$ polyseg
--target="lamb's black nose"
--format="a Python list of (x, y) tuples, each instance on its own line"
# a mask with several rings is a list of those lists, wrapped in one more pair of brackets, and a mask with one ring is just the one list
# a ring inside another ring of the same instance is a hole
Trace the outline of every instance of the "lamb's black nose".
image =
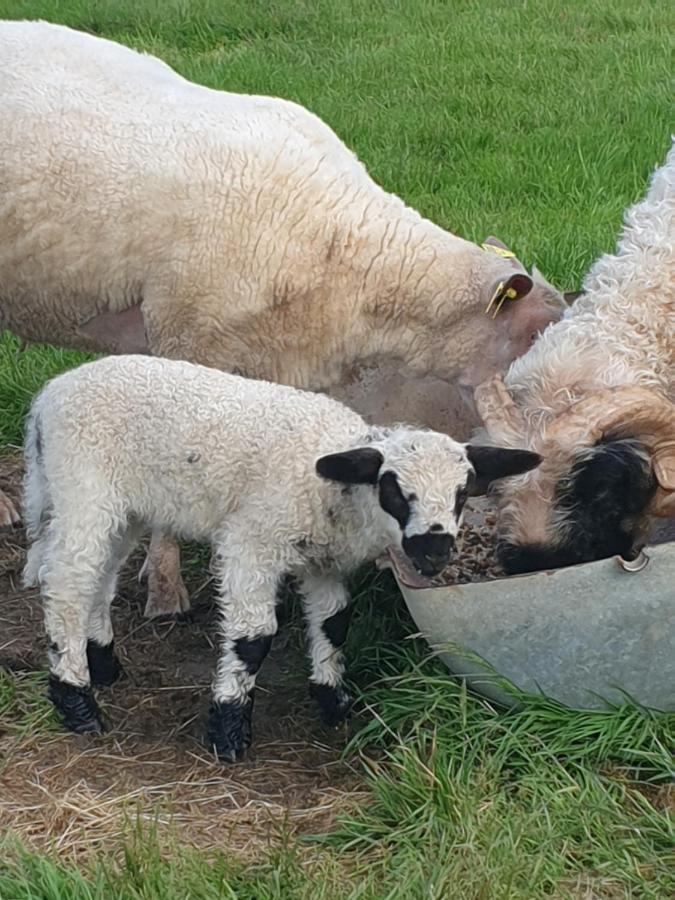
[(435, 532), (426, 533), (403, 538), (402, 548), (417, 570), (426, 577), (431, 577), (440, 573), (449, 563), (455, 544), (454, 536), (448, 534)]

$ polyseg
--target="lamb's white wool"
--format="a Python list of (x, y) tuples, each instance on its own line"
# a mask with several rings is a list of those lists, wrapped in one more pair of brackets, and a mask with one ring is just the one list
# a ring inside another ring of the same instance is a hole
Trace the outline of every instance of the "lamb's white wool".
[(504, 475), (530, 467), (539, 460), (528, 454), (466, 448), (446, 435), (399, 426), (389, 430), (368, 426), (359, 415), (324, 395), (230, 375), (184, 362), (137, 356), (98, 360), (58, 377), (44, 388), (32, 406), (27, 432), (26, 516), (31, 545), (24, 574), (27, 581), (41, 583), (51, 648), (52, 695), (72, 727), (82, 729), (101, 725), (87, 687), (102, 667), (104, 681), (113, 677), (110, 612), (118, 570), (145, 528), (158, 528), (176, 535), (212, 543), (217, 564), (222, 622), (222, 652), (215, 680), (211, 736), (220, 756), (228, 758), (246, 745), (254, 677), (277, 627), (275, 609), (280, 585), (290, 575), (297, 583), (306, 608), (314, 690), (329, 720), (344, 714), (347, 702), (341, 684), (344, 666), (341, 653), (348, 599), (342, 578), (392, 544), (400, 546), (422, 570), (438, 571), (448, 561), (461, 520), (463, 503), (472, 479)]
[(647, 513), (675, 512), (671, 499), (675, 438), (675, 146), (653, 176), (646, 197), (628, 210), (616, 251), (602, 256), (586, 276), (583, 293), (561, 320), (543, 333), (526, 355), (512, 363), (504, 379), (507, 394), (495, 383), (477, 390), (477, 401), (492, 437), (499, 442), (534, 448), (547, 457), (539, 469), (507, 484), (500, 493), (503, 536), (507, 544), (539, 551), (530, 555), (531, 566), (568, 562), (626, 551), (645, 528)]
[[(562, 309), (560, 296), (542, 280), (514, 271), (511, 262), (442, 230), (377, 185), (354, 155), (325, 123), (297, 104), (278, 98), (232, 94), (191, 84), (159, 60), (107, 40), (43, 22), (0, 22), (0, 325), (29, 340), (109, 352), (141, 352), (193, 361), (228, 371), (312, 389), (338, 387), (349, 372), (368, 364), (387, 364), (472, 385), (507, 366)], [(181, 611), (187, 601), (172, 549), (154, 539), (148, 612)], [(483, 314), (497, 284), (516, 278), (518, 302), (506, 302), (496, 321)], [(393, 421), (413, 410), (417, 421), (429, 422), (413, 399), (394, 398)], [(0, 526), (16, 519), (12, 506), (0, 497)], [(155, 584), (159, 573), (174, 610)], [(360, 399), (358, 385), (352, 389), (351, 404)]]

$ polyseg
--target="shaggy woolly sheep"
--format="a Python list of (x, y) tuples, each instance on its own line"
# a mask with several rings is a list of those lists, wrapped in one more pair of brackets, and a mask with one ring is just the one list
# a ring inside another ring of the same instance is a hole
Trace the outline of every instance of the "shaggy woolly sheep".
[(675, 145), (661, 168), (655, 171), (646, 197), (627, 212), (616, 252), (600, 257), (586, 277), (585, 292), (563, 318), (544, 333), (526, 355), (512, 364), (502, 384), (498, 378), (476, 390), (476, 400), (491, 435), (499, 444), (530, 447), (546, 457), (540, 469), (504, 485), (498, 493), (501, 511), (502, 561), (509, 572), (521, 572), (588, 561), (616, 554), (631, 557), (647, 532), (651, 516), (675, 516)]
[(41, 583), (50, 648), (50, 695), (71, 729), (82, 732), (101, 731), (103, 726), (89, 683), (108, 684), (119, 675), (109, 611), (119, 567), (147, 527), (211, 543), (218, 563), (222, 640), (209, 723), (209, 739), (221, 759), (234, 760), (249, 744), (254, 680), (277, 628), (275, 609), (279, 585), (291, 576), (303, 596), (310, 649), (312, 691), (328, 724), (337, 724), (347, 711), (341, 647), (346, 635), (348, 595), (343, 581), (357, 566), (380, 555), (392, 543), (400, 547), (423, 574), (439, 573), (451, 556), (469, 489), (481, 490), (493, 478), (523, 472), (540, 462), (536, 453), (463, 446), (446, 435), (399, 426), (388, 430), (370, 426), (357, 414), (331, 398), (261, 381), (251, 381), (185, 362), (139, 357), (109, 357), (60, 376), (45, 387), (33, 404), (27, 430), (25, 504), (30, 546), (24, 580)]
[[(488, 252), (439, 228), (374, 183), (363, 166), (327, 125), (302, 107), (282, 99), (226, 93), (191, 84), (159, 60), (106, 40), (44, 22), (1, 22), (0, 39), (0, 325), (28, 340), (108, 352), (140, 352), (193, 361), (232, 372), (312, 389), (336, 388), (354, 368), (375, 362), (406, 366), (415, 373), (476, 385), (527, 349), (534, 335), (562, 313), (561, 297), (541, 279), (533, 279), (513, 260)], [(174, 546), (153, 540), (148, 613), (174, 611), (187, 607)], [(484, 312), (495, 291), (528, 301), (504, 304), (496, 322)], [(170, 596), (161, 595), (154, 575), (161, 568)], [(12, 509), (0, 502), (0, 525), (13, 519)], [(411, 397), (409, 410), (420, 420), (419, 399)], [(389, 411), (394, 420), (403, 418), (399, 400)]]

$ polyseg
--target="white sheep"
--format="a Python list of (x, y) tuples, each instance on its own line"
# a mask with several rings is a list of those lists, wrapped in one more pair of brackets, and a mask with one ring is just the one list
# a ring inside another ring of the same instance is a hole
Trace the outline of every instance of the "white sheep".
[[(527, 349), (535, 335), (562, 313), (562, 298), (540, 278), (531, 278), (514, 259), (490, 252), (439, 228), (377, 185), (360, 162), (327, 125), (296, 103), (270, 97), (238, 95), (191, 84), (157, 59), (103, 39), (45, 22), (0, 22), (0, 325), (27, 340), (108, 352), (138, 352), (188, 360), (232, 372), (310, 389), (334, 389), (355, 369), (373, 363), (404, 364), (416, 374), (476, 385)], [(176, 612), (188, 606), (174, 551), (155, 540), (147, 612)], [(484, 313), (492, 297), (509, 293), (523, 301), (505, 302), (496, 320)], [(171, 597), (161, 597), (153, 572), (164, 567), (162, 583), (175, 585)], [(0, 500), (0, 526), (16, 519), (10, 507)], [(413, 397), (409, 403), (419, 422), (420, 406)], [(393, 419), (403, 418), (394, 402)]]
[(546, 460), (538, 470), (504, 485), (499, 491), (503, 563), (511, 573), (582, 562), (617, 554), (631, 557), (649, 529), (651, 516), (675, 516), (675, 145), (654, 175), (645, 198), (628, 210), (615, 254), (604, 254), (593, 266), (585, 281), (585, 291), (561, 320), (546, 331), (526, 355), (512, 364), (503, 382), (494, 380), (475, 391), (477, 403), (494, 441), (509, 446), (526, 446), (543, 454)]
[(222, 760), (233, 760), (249, 745), (252, 695), (256, 674), (277, 628), (275, 609), (280, 584), (290, 576), (297, 582), (304, 602), (310, 649), (312, 691), (328, 724), (337, 724), (345, 714), (349, 702), (342, 686), (344, 668), (341, 647), (346, 635), (348, 598), (344, 580), (357, 566), (380, 555), (390, 543), (401, 547), (421, 572), (430, 575), (442, 570), (451, 556), (469, 489), (482, 489), (491, 479), (525, 471), (540, 461), (534, 453), (459, 445), (447, 435), (399, 426), (387, 430), (368, 425), (360, 416), (331, 398), (261, 381), (249, 380), (185, 362), (125, 355), (89, 363), (50, 382), (34, 400), (27, 428), (25, 506), (30, 546), (25, 571), (26, 584), (41, 584), (50, 649), (50, 695), (69, 727), (83, 733), (104, 727), (89, 684), (108, 684), (119, 675), (109, 611), (120, 566), (146, 528), (161, 528), (173, 534), (211, 543), (218, 563), (222, 640), (209, 723), (209, 740)]

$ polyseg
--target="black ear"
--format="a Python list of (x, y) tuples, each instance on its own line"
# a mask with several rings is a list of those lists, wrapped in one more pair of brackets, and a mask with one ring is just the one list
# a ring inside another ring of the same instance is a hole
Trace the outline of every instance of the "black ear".
[(373, 448), (365, 447), (328, 455), (318, 459), (316, 463), (316, 473), (326, 479), (346, 484), (376, 484), (378, 474), (383, 462), (383, 456), (379, 451)]
[(540, 455), (531, 451), (485, 446), (467, 445), (466, 449), (468, 458), (474, 468), (476, 475), (476, 481), (472, 489), (472, 494), (483, 493), (491, 482), (497, 479), (522, 474), (535, 468), (541, 463), (542, 459)]

